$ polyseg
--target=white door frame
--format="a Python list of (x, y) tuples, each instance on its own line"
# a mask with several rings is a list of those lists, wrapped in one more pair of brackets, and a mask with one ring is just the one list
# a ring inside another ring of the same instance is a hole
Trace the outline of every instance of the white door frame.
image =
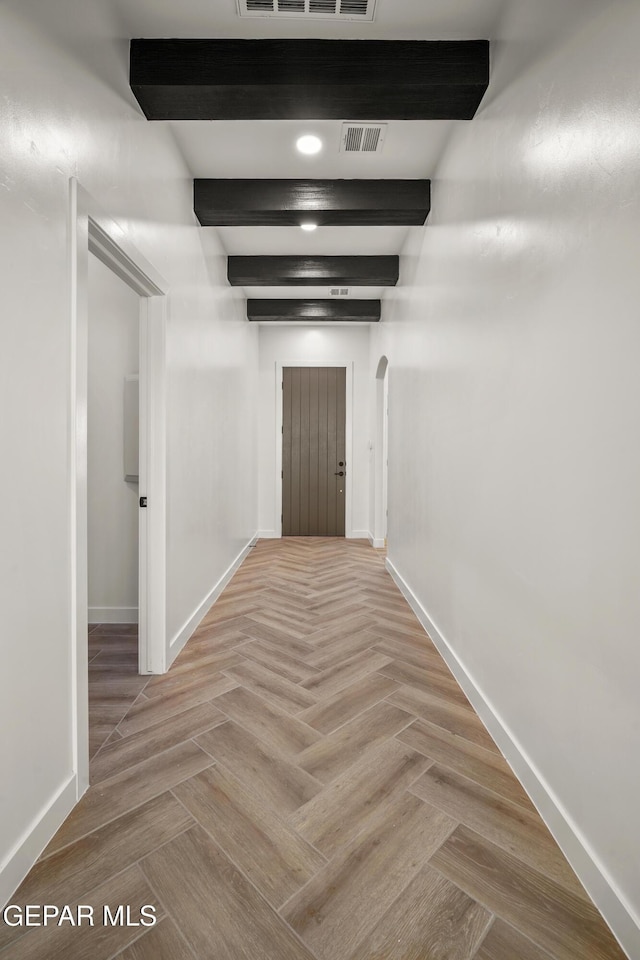
[(353, 538), (352, 517), (352, 491), (351, 472), (353, 468), (353, 378), (354, 362), (308, 361), (277, 361), (275, 370), (276, 380), (276, 480), (275, 484), (276, 500), (276, 522), (275, 527), (277, 536), (282, 537), (282, 447), (283, 425), (283, 367), (298, 367), (315, 368), (319, 367), (342, 368), (346, 370), (345, 440), (346, 471), (345, 484), (345, 538)]
[(125, 231), (101, 211), (99, 205), (75, 178), (71, 178), (69, 211), (70, 265), (70, 451), (71, 621), (71, 659), (73, 676), (74, 768), (76, 773), (78, 798), (85, 792), (89, 779), (88, 730), (87, 567), (87, 405), (88, 361), (88, 259), (90, 251), (140, 296), (140, 476), (139, 495), (148, 497), (149, 508), (139, 510), (139, 673), (164, 673), (166, 669), (166, 443), (165, 355), (167, 283), (127, 239)]

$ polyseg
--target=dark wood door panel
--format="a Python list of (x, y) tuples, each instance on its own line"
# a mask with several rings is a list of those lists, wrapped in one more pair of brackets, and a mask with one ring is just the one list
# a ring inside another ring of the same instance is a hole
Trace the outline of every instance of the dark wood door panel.
[(345, 422), (346, 418), (346, 369), (341, 367), (298, 368), (288, 367), (283, 369), (283, 536), (345, 536), (345, 476), (336, 475), (341, 471), (346, 474)]

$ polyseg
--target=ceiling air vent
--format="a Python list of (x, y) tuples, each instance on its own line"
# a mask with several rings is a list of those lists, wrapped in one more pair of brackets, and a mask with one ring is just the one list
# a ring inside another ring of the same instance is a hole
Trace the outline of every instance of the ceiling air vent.
[(349, 288), (329, 288), (330, 296), (335, 297), (345, 297), (349, 295)]
[(344, 123), (342, 127), (340, 152), (356, 152), (377, 153), (381, 152), (386, 135), (387, 124), (374, 124)]
[(374, 19), (376, 0), (237, 0), (239, 16), (244, 17), (301, 17), (309, 19), (370, 21)]

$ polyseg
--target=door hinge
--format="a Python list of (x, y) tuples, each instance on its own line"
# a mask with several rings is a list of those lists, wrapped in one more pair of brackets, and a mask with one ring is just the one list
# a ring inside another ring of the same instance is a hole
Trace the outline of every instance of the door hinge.
[(284, 473), (285, 472), (281, 471), (281, 479), (285, 478), (284, 477)]
[(144, 496), (139, 498), (139, 507), (142, 508), (146, 508), (147, 506), (147, 498), (148, 497)]

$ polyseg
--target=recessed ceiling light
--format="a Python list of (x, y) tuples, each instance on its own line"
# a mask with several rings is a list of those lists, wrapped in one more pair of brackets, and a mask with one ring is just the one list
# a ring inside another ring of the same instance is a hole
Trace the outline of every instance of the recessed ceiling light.
[(311, 232), (316, 230), (318, 225), (317, 223), (309, 222), (305, 222), (300, 224), (301, 227), (304, 231)]
[(318, 153), (322, 148), (322, 142), (319, 137), (312, 135), (303, 135), (296, 142), (296, 146), (299, 152), (308, 155), (313, 155)]

